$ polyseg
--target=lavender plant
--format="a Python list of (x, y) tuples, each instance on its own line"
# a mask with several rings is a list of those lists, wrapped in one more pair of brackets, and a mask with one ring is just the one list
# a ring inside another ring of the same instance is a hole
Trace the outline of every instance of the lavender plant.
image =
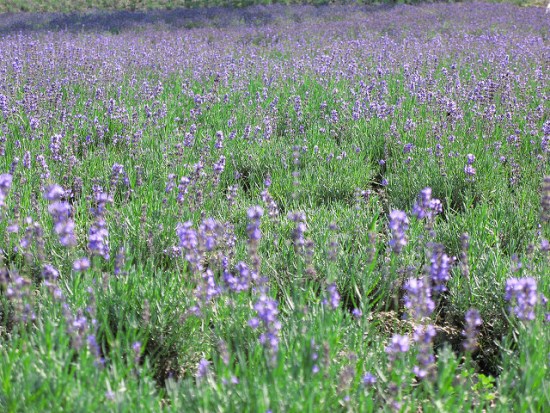
[(438, 3), (386, 8), (354, 4), (325, 6), (276, 4), (238, 9), (185, 10), (58, 15), (0, 14), (0, 411), (434, 411), (545, 411), (549, 403), (548, 341), (549, 203), (548, 37), (548, 19), (540, 9), (506, 4)]

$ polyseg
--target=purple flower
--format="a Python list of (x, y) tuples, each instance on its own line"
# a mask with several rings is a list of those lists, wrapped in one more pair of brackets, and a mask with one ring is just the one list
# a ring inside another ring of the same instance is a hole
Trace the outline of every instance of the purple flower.
[(67, 247), (76, 245), (76, 238), (74, 232), (75, 225), (73, 220), (70, 217), (72, 208), (69, 203), (57, 200), (49, 205), (48, 210), (54, 221), (54, 230), (58, 236), (61, 244)]
[(142, 347), (141, 342), (137, 341), (132, 344), (132, 350), (134, 353), (134, 361), (136, 364), (139, 363), (141, 352)]
[(30, 151), (26, 151), (23, 157), (23, 165), (26, 169), (30, 169), (31, 167), (31, 156)]
[(264, 331), (259, 338), (260, 343), (275, 356), (278, 351), (279, 337), (281, 328), (281, 324), (278, 318), (278, 305), (276, 301), (270, 298), (263, 292), (253, 307), (257, 314), (257, 319), (256, 317), (249, 320), (249, 325), (253, 328), (258, 328), (262, 324)]
[(465, 320), (466, 324), (463, 334), (466, 338), (463, 344), (466, 351), (470, 352), (474, 351), (477, 346), (477, 337), (479, 330), (479, 328), (482, 324), (482, 320), (479, 312), (475, 309), (471, 309), (466, 312), (465, 316)]
[(5, 206), (5, 200), (11, 187), (12, 183), (12, 175), (8, 174), (3, 174), (1, 175), (0, 176), (0, 208)]
[(405, 232), (408, 228), (409, 224), (408, 218), (405, 212), (398, 210), (393, 210), (390, 214), (390, 218), (389, 227), (391, 231), (392, 238), (390, 239), (389, 244), (395, 253), (399, 254), (406, 245), (408, 241)]
[(271, 195), (266, 188), (265, 190), (261, 192), (261, 196), (264, 203), (266, 204), (268, 212), (269, 217), (273, 220), (277, 219), (279, 215), (279, 209), (276, 203)]
[(59, 271), (54, 267), (51, 265), (47, 264), (43, 266), (42, 274), (43, 278), (47, 280), (56, 280), (59, 276)]
[(210, 362), (203, 358), (202, 357), (198, 364), (197, 369), (196, 377), (198, 381), (201, 381), (209, 375), (209, 370)]
[(260, 257), (258, 251), (261, 234), (260, 228), (261, 218), (264, 212), (262, 207), (258, 206), (254, 206), (248, 209), (247, 214), (249, 221), (247, 226), (248, 240), (248, 250), (251, 262), (251, 266), (254, 278), (258, 277), (260, 269)]
[(469, 179), (473, 179), (473, 178), (476, 174), (476, 169), (472, 166), (475, 160), (475, 156), (473, 154), (469, 154), (466, 156), (467, 160), (467, 164), (464, 168), (464, 171), (468, 178)]
[(107, 229), (107, 225), (104, 219), (97, 219), (92, 225), (89, 230), (88, 247), (92, 254), (102, 256), (105, 260), (109, 260), (109, 247), (107, 243), (107, 239), (109, 234)]
[(408, 143), (404, 145), (403, 149), (403, 153), (405, 154), (409, 153), (413, 150), (414, 146), (412, 143)]
[(224, 271), (224, 280), (229, 289), (235, 292), (245, 291), (249, 289), (252, 278), (252, 274), (248, 266), (243, 262), (239, 262), (236, 266), (237, 275), (234, 275), (228, 271)]
[(368, 372), (364, 374), (362, 378), (362, 382), (365, 387), (369, 387), (374, 385), (377, 381), (377, 377), (372, 374), (373, 373)]
[(184, 223), (177, 226), (176, 233), (180, 240), (180, 246), (186, 250), (192, 250), (197, 248), (198, 244), (198, 239), (197, 232), (192, 227), (193, 224), (190, 220)]
[(222, 155), (220, 157), (218, 162), (213, 164), (213, 170), (215, 173), (216, 177), (220, 175), (224, 170), (225, 168), (226, 158)]
[(414, 366), (413, 371), (419, 379), (423, 379), (427, 377), (429, 373), (433, 371), (434, 363), (435, 359), (433, 355), (432, 346), (432, 341), (436, 334), (435, 328), (431, 325), (424, 326), (420, 325), (415, 327), (413, 339), (418, 345), (417, 361), (418, 365)]
[(100, 186), (94, 188), (94, 198), (96, 206), (92, 208), (92, 212), (95, 217), (95, 219), (89, 229), (88, 242), (88, 247), (92, 254), (102, 256), (106, 261), (110, 257), (109, 252), (108, 237), (109, 233), (107, 228), (107, 224), (105, 220), (106, 206), (107, 204), (112, 203), (113, 199), (109, 194), (102, 191)]
[(439, 244), (434, 244), (430, 261), (430, 276), (433, 286), (434, 293), (439, 293), (447, 291), (446, 284), (450, 278), (450, 269), (452, 262), (451, 258), (446, 254), (445, 254), (443, 246)]
[(431, 343), (433, 339), (436, 335), (436, 330), (431, 324), (426, 326), (417, 326), (414, 331), (413, 336), (413, 340), (417, 343), (422, 343), (427, 344)]
[(54, 201), (58, 201), (65, 193), (65, 192), (62, 187), (56, 184), (54, 184), (49, 187), (44, 195), (44, 198), (51, 202)]
[(101, 350), (98, 343), (97, 342), (95, 335), (89, 335), (87, 338), (88, 346), (90, 350), (95, 357), (96, 360), (95, 360), (94, 364), (98, 367), (103, 366), (105, 363), (105, 359), (103, 358), (101, 354)]
[(263, 208), (259, 206), (255, 206), (248, 209), (247, 214), (249, 219), (249, 223), (247, 227), (247, 232), (250, 240), (259, 241), (261, 238), (260, 224), (260, 220), (263, 215)]
[(170, 193), (173, 189), (175, 187), (175, 183), (176, 175), (174, 174), (169, 174), (168, 177), (168, 182), (166, 183), (165, 190), (166, 193)]
[(476, 175), (476, 169), (474, 168), (470, 165), (466, 165), (464, 168), (464, 171), (467, 176), (472, 177)]
[(294, 244), (295, 250), (301, 251), (301, 250), (305, 243), (304, 234), (307, 228), (305, 223), (306, 217), (304, 213), (300, 212), (292, 212), (288, 214), (288, 219), (296, 223), (296, 226), (292, 233), (292, 237)]
[(438, 214), (442, 212), (442, 205), (440, 200), (432, 198), (432, 188), (426, 187), (419, 194), (417, 203), (414, 205), (412, 214), (419, 219), (426, 219), (430, 221)]
[(435, 308), (435, 304), (431, 297), (431, 290), (424, 278), (410, 278), (405, 286), (406, 293), (404, 297), (405, 305), (408, 311), (409, 316), (414, 320), (420, 320), (431, 315)]
[(84, 257), (79, 259), (78, 259), (73, 262), (73, 270), (76, 271), (80, 272), (85, 271), (90, 267), (90, 262), (88, 258)]
[(409, 349), (409, 337), (402, 335), (394, 334), (391, 339), (390, 345), (386, 346), (385, 351), (389, 356), (392, 361), (396, 358), (397, 354), (407, 352)]
[(222, 291), (216, 283), (214, 278), (214, 274), (211, 269), (208, 269), (202, 274), (201, 281), (197, 286), (195, 290), (195, 295), (200, 301), (201, 305), (203, 305), (210, 301)]
[(335, 283), (331, 283), (327, 288), (327, 291), (329, 295), (329, 299), (330, 305), (332, 309), (337, 309), (339, 305), (340, 301), (340, 296), (337, 290), (337, 287)]
[(535, 317), (535, 307), (538, 301), (537, 288), (537, 284), (535, 279), (531, 277), (524, 278), (509, 278), (506, 284), (505, 299), (512, 303), (510, 310), (517, 316), (519, 320), (533, 320)]
[(185, 254), (185, 258), (192, 266), (194, 271), (199, 271), (201, 268), (201, 260), (202, 254), (199, 250), (199, 235), (197, 231), (191, 227), (193, 224), (190, 220), (182, 224), (178, 224), (176, 231), (178, 237), (180, 241), (180, 247), (183, 248)]
[(216, 139), (215, 148), (218, 149), (222, 149), (223, 147), (223, 145), (224, 135), (222, 131), (217, 131), (216, 134)]

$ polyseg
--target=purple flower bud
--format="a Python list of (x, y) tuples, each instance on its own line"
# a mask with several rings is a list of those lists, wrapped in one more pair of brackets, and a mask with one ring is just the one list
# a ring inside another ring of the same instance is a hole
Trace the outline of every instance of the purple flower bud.
[(433, 244), (432, 256), (430, 260), (430, 276), (435, 293), (439, 293), (447, 291), (446, 284), (450, 278), (450, 270), (452, 263), (452, 259), (445, 254), (443, 246), (439, 244)]
[(432, 189), (428, 187), (422, 190), (419, 195), (417, 203), (414, 205), (412, 214), (419, 219), (426, 219), (429, 221), (433, 220), (434, 216), (442, 212), (442, 205), (440, 200), (432, 198)]
[(510, 310), (517, 316), (519, 320), (533, 320), (535, 317), (535, 307), (538, 301), (537, 288), (537, 284), (535, 279), (531, 277), (525, 278), (509, 278), (506, 284), (505, 297), (506, 300), (511, 302)]
[(474, 351), (477, 346), (477, 337), (479, 328), (482, 324), (482, 320), (479, 312), (475, 309), (471, 309), (466, 312), (465, 319), (466, 325), (463, 334), (466, 338), (463, 344), (466, 351), (470, 352)]
[(377, 381), (377, 377), (372, 374), (373, 373), (368, 372), (364, 374), (362, 378), (362, 382), (365, 387), (373, 386)]
[(132, 350), (134, 353), (134, 359), (135, 363), (139, 363), (141, 353), (141, 349), (142, 347), (141, 342), (137, 341), (132, 344)]
[(405, 336), (394, 334), (391, 339), (391, 343), (385, 348), (386, 353), (388, 354), (391, 360), (394, 360), (398, 353), (406, 353), (409, 349), (409, 337)]
[(409, 316), (414, 320), (420, 320), (425, 317), (428, 317), (435, 310), (435, 304), (431, 297), (431, 290), (423, 278), (410, 278), (406, 284), (405, 289), (407, 292), (404, 297), (405, 305), (408, 311)]
[(78, 259), (73, 262), (73, 270), (76, 271), (80, 272), (85, 271), (90, 267), (90, 262), (88, 258), (84, 257), (79, 259)]
[(331, 283), (327, 288), (327, 292), (329, 293), (329, 299), (330, 305), (332, 309), (337, 309), (339, 306), (340, 300), (340, 296), (337, 290), (336, 284), (335, 283)]
[(49, 187), (44, 195), (44, 198), (51, 202), (52, 201), (56, 201), (60, 199), (64, 194), (65, 192), (62, 187), (56, 184), (54, 184)]
[(12, 175), (10, 174), (3, 174), (1, 175), (0, 176), (0, 208), (4, 207), (6, 204), (5, 205), (5, 200), (7, 197), (12, 184)]
[(405, 232), (408, 228), (409, 222), (407, 215), (403, 211), (397, 210), (393, 210), (390, 214), (390, 218), (389, 227), (391, 231), (392, 238), (390, 240), (389, 244), (395, 253), (399, 254), (407, 243), (407, 238)]
[(208, 376), (209, 372), (209, 370), (210, 362), (203, 358), (198, 362), (196, 377), (198, 381), (200, 381)]

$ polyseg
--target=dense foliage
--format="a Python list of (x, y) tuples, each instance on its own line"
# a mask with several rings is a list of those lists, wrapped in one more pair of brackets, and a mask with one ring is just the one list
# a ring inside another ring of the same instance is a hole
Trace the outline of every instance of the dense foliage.
[[(376, 5), (415, 4), (422, 3), (422, 0), (3, 0), (0, 4), (0, 13), (11, 12), (53, 12), (68, 13), (76, 11), (99, 10), (156, 10), (186, 8), (224, 7), (239, 8), (251, 6), (264, 6), (276, 4), (291, 5), (311, 5), (315, 6), (336, 5)], [(492, 0), (498, 2), (502, 1), (527, 6), (545, 6), (545, 0)]]
[(144, 15), (140, 22), (100, 19), (90, 27), (71, 26), (59, 31), (31, 16), (3, 16), (0, 31), (0, 359), (0, 410), (9, 412), (110, 411), (411, 411), (547, 411), (550, 403), (548, 303), (550, 266), (550, 127), (549, 19), (541, 9), (479, 3), (372, 9), (361, 7), (272, 6), (221, 13)]

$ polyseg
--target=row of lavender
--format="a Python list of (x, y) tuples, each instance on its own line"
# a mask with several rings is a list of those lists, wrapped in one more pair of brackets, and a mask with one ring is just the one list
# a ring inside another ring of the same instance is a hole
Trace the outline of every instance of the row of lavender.
[[(151, 26), (118, 34), (53, 32), (8, 34), (0, 39), (0, 145), (4, 174), (0, 175), (3, 294), (0, 333), (2, 356), (0, 406), (10, 411), (40, 409), (35, 394), (42, 394), (48, 409), (91, 409), (109, 403), (151, 409), (315, 411), (322, 406), (355, 410), (430, 408), (432, 398), (442, 410), (498, 408), (513, 402), (516, 409), (540, 410), (548, 401), (548, 274), (550, 187), (547, 179), (550, 124), (548, 117), (548, 21), (540, 10), (481, 4), (399, 7), (372, 12), (359, 8), (334, 8), (331, 13), (307, 14), (308, 8), (293, 8), (262, 26), (201, 27), (190, 30), (169, 30)], [(48, 390), (65, 382), (70, 390), (61, 398)], [(105, 382), (92, 391), (87, 384)]]

